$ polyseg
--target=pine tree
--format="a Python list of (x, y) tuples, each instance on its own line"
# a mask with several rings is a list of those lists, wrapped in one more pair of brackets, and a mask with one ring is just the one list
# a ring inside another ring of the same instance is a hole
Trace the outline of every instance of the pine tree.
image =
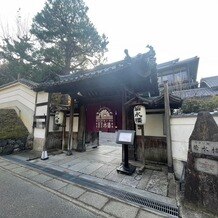
[(17, 19), (17, 32), (12, 34), (7, 33), (1, 36), (2, 40), (0, 44), (0, 84), (12, 81), (18, 78), (18, 74), (22, 78), (30, 79), (36, 82), (40, 82), (54, 77), (55, 74), (63, 75), (100, 64), (104, 61), (104, 54), (107, 50), (106, 46), (108, 45), (107, 36), (99, 34), (87, 15), (88, 9), (83, 1), (84, 0), (47, 0), (43, 9), (43, 10), (36, 15), (33, 20), (30, 32), (26, 26), (25, 26), (21, 17), (20, 9), (18, 10)]
[(95, 65), (102, 61), (108, 42), (105, 35), (100, 36), (87, 15), (88, 8), (82, 0), (47, 0), (42, 11), (37, 14), (33, 20), (31, 31), (39, 41), (41, 46), (40, 54), (43, 56), (45, 61), (61, 69), (60, 74), (65, 74), (89, 67), (90, 64)]

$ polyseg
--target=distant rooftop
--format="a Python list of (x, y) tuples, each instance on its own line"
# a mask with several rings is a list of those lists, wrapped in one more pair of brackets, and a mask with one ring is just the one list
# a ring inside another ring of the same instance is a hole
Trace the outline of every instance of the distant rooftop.
[(218, 76), (212, 76), (214, 77), (210, 77), (202, 78), (200, 82), (201, 87), (208, 87), (212, 89), (218, 89)]
[(196, 60), (198, 64), (199, 59), (200, 58), (196, 56), (188, 59), (182, 60), (180, 62), (179, 58), (177, 59), (172, 60), (167, 62), (162, 63), (157, 65), (157, 70), (161, 70), (161, 71), (169, 68), (181, 65), (188, 64), (194, 62), (196, 62)]
[(39, 84), (34, 82), (33, 81), (22, 78), (21, 79), (12, 81), (12, 82), (7, 83), (0, 86), (0, 90), (1, 89), (14, 84), (19, 83), (23, 84), (31, 88), (32, 90), (34, 88)]
[(182, 99), (194, 98), (197, 97), (195, 98), (202, 97), (208, 97), (218, 95), (218, 91), (215, 91), (209, 88), (198, 88), (194, 89), (182, 90), (177, 91), (173, 91), (172, 94), (181, 98)]

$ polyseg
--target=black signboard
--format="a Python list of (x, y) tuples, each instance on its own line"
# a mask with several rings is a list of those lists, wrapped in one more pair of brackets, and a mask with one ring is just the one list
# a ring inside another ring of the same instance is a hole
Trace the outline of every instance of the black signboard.
[(118, 130), (117, 135), (116, 143), (118, 144), (122, 144), (133, 145), (134, 143), (135, 131), (131, 130)]

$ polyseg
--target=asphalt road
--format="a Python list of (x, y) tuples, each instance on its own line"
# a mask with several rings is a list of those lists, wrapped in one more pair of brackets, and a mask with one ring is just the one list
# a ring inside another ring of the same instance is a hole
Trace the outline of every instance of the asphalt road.
[(66, 218), (70, 217), (83, 218), (92, 218), (97, 217), (97, 215), (77, 206), (72, 203), (57, 196), (41, 188), (23, 180), (4, 171), (0, 170), (0, 218), (6, 218), (19, 217), (26, 218), (30, 217), (33, 218), (37, 217), (44, 218), (44, 217), (48, 218), (53, 217), (51, 218), (61, 217)]

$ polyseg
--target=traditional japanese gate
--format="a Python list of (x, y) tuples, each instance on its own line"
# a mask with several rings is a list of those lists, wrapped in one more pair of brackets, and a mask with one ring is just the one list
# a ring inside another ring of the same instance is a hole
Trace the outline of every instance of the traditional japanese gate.
[[(135, 128), (133, 120), (128, 118), (132, 116), (133, 111), (128, 108), (128, 102), (133, 98), (142, 96), (153, 97), (159, 95), (157, 80), (156, 64), (155, 59), (155, 53), (152, 47), (148, 47), (151, 49), (147, 53), (138, 55), (132, 59), (128, 54), (124, 60), (107, 65), (100, 66), (92, 70), (75, 73), (60, 78), (60, 80), (42, 84), (37, 89), (37, 91), (44, 90), (48, 92), (60, 92), (71, 96), (71, 116), (72, 118), (75, 110), (79, 111), (79, 124), (77, 142), (77, 150), (81, 151), (85, 151), (85, 147), (86, 143), (90, 142), (94, 144), (99, 142), (99, 132), (112, 133), (119, 129), (128, 129), (130, 130)], [(73, 134), (70, 127), (69, 136), (68, 145), (70, 145), (74, 139)], [(149, 104), (152, 102), (159, 104), (152, 99), (148, 102), (143, 98), (141, 103)], [(73, 119), (71, 119), (70, 126), (71, 127), (73, 126)], [(136, 99), (136, 104), (140, 102)]]
[(86, 106), (86, 110), (87, 114), (86, 115), (87, 119), (86, 126), (86, 145), (87, 143), (98, 144), (111, 145), (111, 144), (115, 145), (116, 133), (116, 131), (122, 127), (122, 123), (121, 104), (119, 101), (110, 101), (106, 102), (103, 102), (99, 103), (89, 104)]
[(98, 131), (107, 132), (114, 132), (116, 127), (114, 116), (113, 112), (107, 107), (101, 107), (97, 113), (96, 114), (96, 128)]

